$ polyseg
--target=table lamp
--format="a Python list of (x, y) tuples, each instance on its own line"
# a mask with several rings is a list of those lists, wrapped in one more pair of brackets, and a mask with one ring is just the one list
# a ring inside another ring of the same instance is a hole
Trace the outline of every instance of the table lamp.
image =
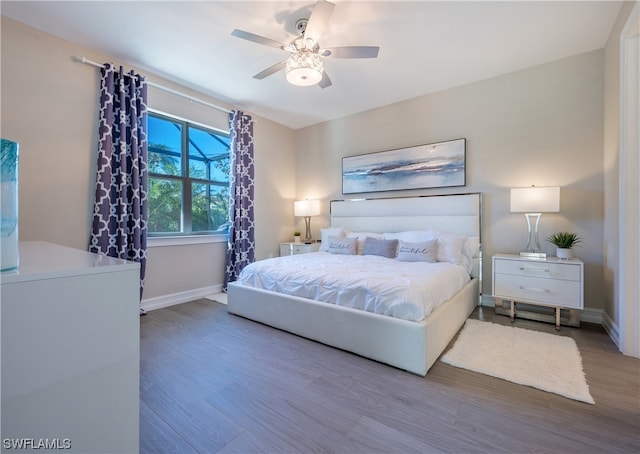
[(299, 201), (294, 201), (294, 215), (297, 217), (305, 217), (306, 230), (305, 241), (307, 243), (311, 243), (312, 238), (311, 237), (310, 224), (311, 216), (316, 216), (320, 214), (320, 200), (303, 200)]
[[(510, 196), (511, 202), (510, 211), (524, 213), (527, 222), (528, 230), (528, 241), (524, 251), (520, 252), (520, 256), (525, 257), (538, 258), (542, 259), (546, 258), (546, 254), (540, 250), (540, 245), (538, 235), (538, 229), (541, 216), (543, 212), (559, 212), (560, 202), (560, 187), (538, 187), (532, 186), (527, 188), (512, 188)], [(534, 229), (532, 229), (532, 222), (534, 222)]]

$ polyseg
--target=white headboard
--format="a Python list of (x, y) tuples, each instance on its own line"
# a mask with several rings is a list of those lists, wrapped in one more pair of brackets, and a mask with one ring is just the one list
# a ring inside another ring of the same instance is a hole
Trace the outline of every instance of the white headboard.
[(384, 232), (396, 232), (432, 228), (472, 236), (480, 236), (481, 222), (481, 193), (463, 194), (371, 199), (333, 200), (330, 204), (331, 226), (344, 228), (351, 231)]
[[(478, 236), (482, 245), (481, 229), (482, 221), (482, 193), (468, 193), (464, 194), (368, 199), (334, 200), (330, 202), (330, 218), (332, 227), (342, 227), (350, 231), (379, 233), (424, 230), (431, 228), (471, 236)], [(477, 270), (473, 274), (477, 276), (481, 275), (481, 252), (478, 257)]]

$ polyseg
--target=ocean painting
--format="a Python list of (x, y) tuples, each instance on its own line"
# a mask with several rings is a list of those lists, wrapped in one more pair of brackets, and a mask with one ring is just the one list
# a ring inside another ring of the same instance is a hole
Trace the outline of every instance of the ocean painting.
[(342, 165), (343, 169), (343, 194), (398, 190), (465, 186), (466, 182), (465, 170), (466, 152), (466, 138), (448, 141), (343, 158)]

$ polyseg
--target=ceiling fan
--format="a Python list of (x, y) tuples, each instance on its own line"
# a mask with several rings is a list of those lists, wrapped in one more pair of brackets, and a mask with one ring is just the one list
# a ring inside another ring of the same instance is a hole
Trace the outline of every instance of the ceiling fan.
[(300, 35), (287, 44), (245, 31), (236, 29), (231, 33), (233, 36), (261, 44), (281, 49), (290, 53), (289, 57), (285, 60), (275, 64), (252, 77), (256, 79), (263, 79), (285, 68), (287, 81), (294, 85), (307, 86), (318, 84), (322, 89), (333, 85), (323, 66), (322, 58), (374, 58), (378, 56), (379, 46), (350, 46), (327, 48), (320, 48), (319, 40), (327, 27), (335, 5), (325, 0), (318, 0), (313, 9), (308, 19), (299, 19), (296, 23), (296, 28)]

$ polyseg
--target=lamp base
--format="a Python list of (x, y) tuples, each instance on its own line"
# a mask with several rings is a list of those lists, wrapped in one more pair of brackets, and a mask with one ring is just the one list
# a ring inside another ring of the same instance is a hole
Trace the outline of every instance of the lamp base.
[[(540, 251), (540, 246), (538, 238), (538, 229), (541, 213), (524, 213), (527, 222), (528, 232), (528, 241), (524, 251), (520, 252), (520, 256), (533, 259), (546, 259), (546, 253)], [(535, 226), (532, 230), (532, 221), (535, 221)]]
[(519, 253), (521, 257), (531, 258), (538, 259), (546, 259), (548, 255), (544, 252), (528, 251), (523, 251)]
[(310, 227), (310, 223), (311, 217), (309, 216), (305, 216), (305, 224), (306, 228), (305, 237), (305, 244), (310, 244), (312, 239), (311, 234)]

